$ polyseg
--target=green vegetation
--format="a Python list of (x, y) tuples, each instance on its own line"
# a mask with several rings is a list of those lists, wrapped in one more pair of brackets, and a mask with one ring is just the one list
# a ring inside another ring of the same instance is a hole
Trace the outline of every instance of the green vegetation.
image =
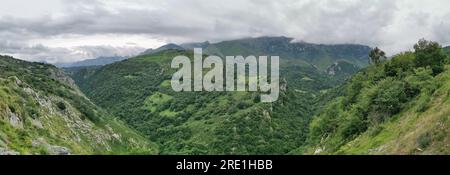
[(448, 55), (446, 56), (450, 56), (450, 46), (446, 46), (448, 47), (443, 48), (444, 53)]
[(170, 63), (175, 56), (182, 55), (193, 56), (192, 51), (166, 50), (152, 54), (140, 56), (105, 66), (91, 72), (87, 70), (81, 70), (72, 74), (73, 77), (86, 77), (84, 78), (74, 78), (82, 90), (97, 104), (108, 110), (125, 121), (131, 126), (159, 144), (161, 154), (285, 154), (298, 147), (304, 143), (307, 136), (309, 119), (320, 105), (314, 105), (324, 94), (320, 91), (332, 88), (343, 81), (328, 75), (301, 59), (282, 59), (281, 64), (282, 85), (281, 96), (277, 102), (270, 104), (260, 103), (260, 94), (253, 92), (188, 92), (178, 93), (173, 91), (170, 85), (170, 79), (176, 70), (170, 68)]
[[(444, 63), (447, 61), (438, 43), (421, 40), (415, 46), (415, 53), (407, 52), (394, 56), (391, 60), (372, 65), (355, 75), (343, 86), (344, 92), (332, 102), (326, 106), (322, 112), (315, 117), (311, 123), (308, 141), (311, 146), (306, 152), (328, 154), (406, 154), (449, 153), (450, 149), (446, 148), (449, 142), (448, 135), (442, 133), (450, 130), (448, 119), (449, 113), (444, 106), (448, 104), (449, 78), (450, 71), (444, 68)], [(441, 138), (435, 138), (438, 132)]]
[(435, 75), (440, 73), (443, 71), (444, 67), (444, 62), (446, 62), (446, 55), (443, 53), (442, 48), (437, 42), (430, 42), (423, 39), (422, 39), (415, 45), (414, 46), (416, 57), (415, 61), (415, 65), (418, 67), (425, 67), (429, 66), (432, 70)]
[(157, 147), (131, 129), (127, 128), (124, 124), (90, 102), (74, 85), (70, 78), (66, 77), (62, 71), (53, 66), (40, 63), (32, 63), (19, 60), (6, 56), (0, 56), (0, 143), (0, 147), (21, 154), (146, 154), (157, 154)]

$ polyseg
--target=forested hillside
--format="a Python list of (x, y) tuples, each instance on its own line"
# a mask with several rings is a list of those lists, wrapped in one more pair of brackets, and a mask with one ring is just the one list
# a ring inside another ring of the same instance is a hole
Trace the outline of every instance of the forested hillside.
[(321, 113), (314, 118), (310, 126), (310, 134), (308, 141), (311, 147), (298, 149), (296, 153), (335, 154), (450, 154), (450, 148), (450, 110), (450, 75), (449, 56), (445, 54), (438, 43), (422, 40), (414, 46), (416, 52), (405, 52), (394, 56), (392, 60), (379, 62), (368, 67), (355, 75), (344, 85), (340, 88), (343, 93), (326, 105)]
[(322, 71), (326, 70), (327, 68), (338, 61), (345, 61), (361, 68), (368, 65), (368, 57), (367, 53), (370, 51), (370, 47), (362, 45), (352, 44), (339, 44), (333, 45), (315, 44), (304, 42), (295, 42), (293, 38), (283, 37), (260, 37), (258, 38), (253, 38), (225, 41), (213, 44), (205, 48), (206, 54), (223, 56), (232, 55), (241, 55), (245, 56), (252, 55), (276, 55), (284, 59), (300, 59), (315, 66)]
[(0, 56), (0, 155), (7, 154), (154, 154), (158, 153), (156, 145), (152, 144), (122, 122), (95, 105), (82, 94), (72, 80), (60, 70), (53, 66), (40, 63), (32, 63), (15, 59), (7, 56)]

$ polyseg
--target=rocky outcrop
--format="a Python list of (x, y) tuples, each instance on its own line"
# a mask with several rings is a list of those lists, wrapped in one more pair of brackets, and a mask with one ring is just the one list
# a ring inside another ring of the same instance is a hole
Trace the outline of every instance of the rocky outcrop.
[(71, 150), (65, 147), (55, 145), (51, 145), (46, 142), (44, 138), (39, 138), (33, 141), (32, 142), (32, 146), (35, 147), (44, 147), (47, 151), (48, 154), (53, 155), (71, 155)]
[(71, 153), (69, 149), (65, 147), (57, 146), (55, 146), (51, 145), (47, 147), (47, 150), (49, 154), (54, 155), (71, 155)]
[(1, 148), (0, 146), (0, 155), (19, 155), (21, 154), (15, 151), (9, 150), (5, 148)]
[(50, 77), (59, 81), (62, 83), (67, 85), (73, 88), (75, 88), (77, 87), (74, 81), (69, 77), (61, 70), (57, 69), (50, 69)]
[(7, 116), (9, 116), (9, 122), (13, 127), (22, 129), (23, 128), (23, 124), (22, 120), (19, 115), (20, 114), (18, 114), (14, 112), (8, 107), (6, 111), (7, 111)]
[(338, 61), (328, 67), (325, 71), (328, 75), (333, 76), (348, 76), (353, 74), (359, 70), (360, 68), (357, 66), (353, 64), (349, 63), (345, 61)]

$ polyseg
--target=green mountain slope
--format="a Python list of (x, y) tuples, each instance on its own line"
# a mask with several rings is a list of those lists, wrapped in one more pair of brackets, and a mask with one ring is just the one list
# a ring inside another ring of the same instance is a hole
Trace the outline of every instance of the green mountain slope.
[(268, 56), (266, 55), (279, 56), (283, 59), (288, 59), (301, 60), (309, 64), (316, 66), (319, 70), (324, 71), (329, 67), (338, 62), (346, 62), (362, 68), (368, 65), (368, 53), (371, 48), (367, 46), (354, 44), (338, 44), (334, 45), (316, 44), (301, 42), (293, 42), (294, 38), (282, 37), (259, 37), (255, 38), (249, 38), (225, 41), (217, 43), (201, 42), (203, 43), (187, 43), (179, 45), (173, 44), (168, 44), (156, 49), (149, 49), (141, 54), (142, 55), (155, 53), (171, 49), (172, 50), (191, 50), (195, 48), (202, 48), (204, 53), (208, 55), (217, 55), (222, 57), (227, 56), (234, 56), (239, 55), (246, 56), (250, 55), (261, 56)]
[(222, 56), (231, 55), (241, 55), (245, 56), (252, 55), (276, 55), (283, 59), (300, 59), (315, 66), (320, 70), (325, 71), (330, 66), (339, 61), (345, 61), (361, 68), (367, 66), (368, 62), (368, 58), (367, 54), (370, 50), (370, 48), (366, 46), (353, 44), (344, 44), (330, 45), (314, 44), (302, 42), (292, 42), (294, 38), (280, 37), (260, 37), (258, 38), (251, 38), (227, 41), (225, 41), (213, 44), (209, 44), (206, 48), (204, 43), (203, 45), (205, 54)]
[(304, 144), (308, 130), (308, 124), (313, 113), (321, 105), (314, 105), (324, 91), (333, 87), (342, 81), (337, 80), (300, 59), (281, 59), (281, 95), (277, 103), (259, 103), (259, 94), (254, 92), (189, 92), (177, 93), (171, 89), (170, 80), (176, 69), (170, 69), (170, 63), (175, 56), (182, 55), (193, 56), (193, 51), (167, 50), (153, 54), (140, 56), (102, 67), (94, 71), (78, 71), (72, 74), (82, 90), (97, 104), (107, 109), (147, 136), (151, 140), (159, 142), (162, 154), (285, 154)]
[(450, 113), (449, 109), (450, 103), (450, 66), (442, 64), (449, 62), (437, 44), (431, 44), (418, 47), (414, 53), (408, 52), (397, 55), (392, 60), (368, 67), (351, 78), (346, 84), (339, 88), (342, 93), (328, 104), (313, 120), (310, 126), (310, 134), (308, 140), (310, 146), (298, 149), (294, 153), (325, 154), (450, 154)]
[(78, 89), (71, 78), (65, 76), (63, 72), (55, 67), (40, 63), (32, 63), (19, 60), (6, 56), (0, 56), (0, 154), (157, 154), (156, 146), (148, 141), (103, 110), (97, 107), (86, 98)]
[(102, 66), (104, 65), (109, 64), (126, 59), (127, 59), (127, 57), (117, 56), (114, 56), (110, 57), (100, 57), (93, 59), (89, 59), (81, 61), (74, 62), (68, 63), (60, 63), (54, 64), (58, 67), (67, 68), (79, 67), (98, 66)]
[(446, 46), (448, 47), (443, 48), (444, 53), (447, 53), (445, 54), (450, 55), (450, 46)]

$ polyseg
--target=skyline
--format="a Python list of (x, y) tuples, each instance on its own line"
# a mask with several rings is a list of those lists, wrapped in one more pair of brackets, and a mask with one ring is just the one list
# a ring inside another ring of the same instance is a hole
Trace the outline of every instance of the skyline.
[(411, 50), (414, 43), (421, 38), (437, 41), (445, 46), (450, 44), (450, 10), (450, 2), (445, 0), (423, 1), (398, 0), (394, 1), (384, 0), (374, 0), (370, 2), (358, 0), (321, 0), (317, 1), (305, 0), (300, 1), (284, 0), (275, 2), (247, 1), (231, 1), (227, 2), (190, 0), (186, 1), (162, 0), (147, 1), (139, 0), (130, 1), (120, 0), (109, 1), (101, 0), (80, 0), (76, 1), (56, 0), (27, 1), (23, 0), (5, 0), (0, 8), (0, 54), (5, 54), (31, 61), (43, 61), (52, 63), (71, 62), (103, 56), (131, 56), (150, 48), (155, 48), (168, 43), (201, 42), (205, 41), (216, 42), (250, 37), (271, 36), (282, 36), (291, 37), (298, 41), (321, 44), (361, 44), (384, 49), (389, 56), (402, 51)]

